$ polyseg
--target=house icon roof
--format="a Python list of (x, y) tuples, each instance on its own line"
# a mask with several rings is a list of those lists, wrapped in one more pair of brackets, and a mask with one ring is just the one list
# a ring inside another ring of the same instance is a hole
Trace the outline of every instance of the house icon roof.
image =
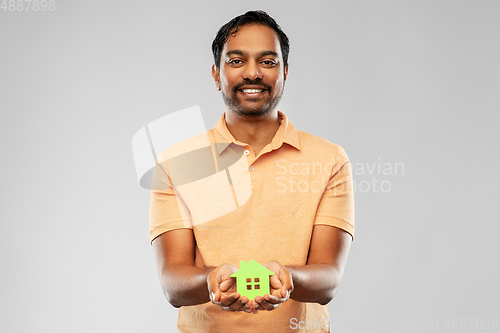
[(274, 273), (256, 261), (252, 259), (247, 262), (243, 261), (240, 261), (240, 269), (231, 275), (231, 277), (239, 277), (243, 278), (252, 277), (257, 277), (276, 275)]

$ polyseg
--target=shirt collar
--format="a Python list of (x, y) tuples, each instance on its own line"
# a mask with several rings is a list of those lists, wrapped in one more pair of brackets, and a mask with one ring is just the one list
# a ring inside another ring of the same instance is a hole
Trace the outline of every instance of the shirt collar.
[[(288, 117), (282, 112), (278, 110), (278, 116), (280, 120), (280, 125), (270, 145), (272, 150), (280, 148), (284, 142), (297, 149), (300, 150), (299, 132), (288, 119)], [(232, 143), (240, 146), (245, 145), (245, 143), (237, 141), (229, 131), (226, 125), (225, 117), (225, 113), (223, 113), (213, 130), (213, 137), (215, 145), (219, 155)]]

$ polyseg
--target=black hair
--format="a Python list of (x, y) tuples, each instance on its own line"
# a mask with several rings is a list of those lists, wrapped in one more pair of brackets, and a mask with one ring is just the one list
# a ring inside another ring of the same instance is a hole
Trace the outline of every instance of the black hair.
[(284, 69), (286, 69), (288, 63), (289, 45), (289, 40), (285, 33), (281, 29), (274, 19), (265, 12), (261, 10), (257, 10), (255, 11), (249, 11), (234, 18), (220, 28), (212, 44), (212, 51), (217, 69), (220, 70), (220, 63), (222, 50), (230, 35), (236, 34), (241, 26), (252, 24), (258, 24), (267, 26), (275, 30), (279, 38), (284, 64)]

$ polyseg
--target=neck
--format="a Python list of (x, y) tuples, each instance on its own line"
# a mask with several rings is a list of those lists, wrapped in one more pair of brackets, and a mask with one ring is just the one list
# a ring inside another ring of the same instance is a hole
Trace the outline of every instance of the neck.
[(230, 110), (226, 110), (225, 119), (227, 128), (236, 140), (250, 145), (256, 155), (268, 144), (271, 142), (280, 125), (278, 117), (278, 110), (274, 110), (262, 117), (258, 118), (249, 118), (243, 117)]

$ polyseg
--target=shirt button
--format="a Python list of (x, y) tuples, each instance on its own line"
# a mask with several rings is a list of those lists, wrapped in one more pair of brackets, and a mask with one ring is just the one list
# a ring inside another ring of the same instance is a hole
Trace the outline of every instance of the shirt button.
[(249, 155), (249, 150), (245, 150), (244, 153), (245, 155)]
[(252, 171), (254, 170), (254, 166), (253, 165), (249, 167), (249, 170)]

